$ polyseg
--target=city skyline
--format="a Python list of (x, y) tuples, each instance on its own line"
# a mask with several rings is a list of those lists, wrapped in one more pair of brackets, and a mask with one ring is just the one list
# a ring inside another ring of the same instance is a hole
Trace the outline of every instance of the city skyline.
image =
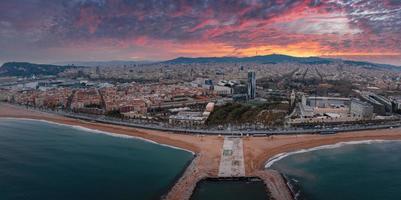
[(321, 1), (317, 0), (235, 1), (231, 2), (217, 1), (148, 1), (96, 0), (53, 1), (41, 0), (24, 1), (20, 0), (15, 1), (5, 0), (0, 3), (0, 45), (2, 50), (0, 54), (0, 63), (11, 61), (27, 61), (49, 63), (71, 61), (126, 60), (151, 60), (156, 61), (172, 59), (176, 57), (235, 56), (239, 57), (272, 54), (284, 54), (294, 56), (311, 56), (332, 57), (390, 64), (401, 65), (401, 25), (401, 2), (393, 0), (356, 1), (336, 0)]

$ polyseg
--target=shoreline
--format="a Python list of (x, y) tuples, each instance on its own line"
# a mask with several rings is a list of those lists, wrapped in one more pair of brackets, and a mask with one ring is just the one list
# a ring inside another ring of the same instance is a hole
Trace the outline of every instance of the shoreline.
[[(197, 170), (188, 170), (188, 167), (183, 169), (183, 173), (179, 179), (172, 183), (172, 186), (163, 195), (169, 200), (179, 200), (184, 199), (185, 193), (188, 189), (196, 185), (198, 179), (209, 176), (217, 176), (218, 170), (218, 165), (220, 157), (220, 150), (223, 143), (223, 138), (218, 136), (210, 136), (206, 137), (194, 135), (177, 134), (173, 132), (165, 132), (128, 127), (110, 124), (100, 123), (69, 118), (63, 116), (31, 110), (8, 104), (0, 103), (0, 118), (26, 119), (33, 120), (46, 121), (52, 123), (75, 127), (76, 128), (80, 127), (92, 132), (113, 133), (113, 136), (122, 137), (132, 137), (172, 148), (183, 150), (189, 152), (197, 156), (189, 162), (189, 166), (195, 166)], [(184, 181), (181, 181), (186, 173), (187, 175)]]
[(176, 136), (179, 135), (178, 134), (148, 130), (121, 126), (109, 124), (99, 123), (75, 119), (65, 117), (59, 115), (29, 110), (12, 105), (6, 104), (0, 104), (0, 117), (6, 119), (12, 119), (33, 120), (42, 121), (53, 124), (64, 126), (68, 126), (74, 128), (83, 129), (90, 132), (105, 134), (116, 137), (127, 137), (158, 144), (190, 152), (194, 154), (199, 152), (199, 148), (198, 148), (190, 142), (186, 142), (182, 140), (178, 140)]
[(174, 177), (174, 181), (170, 183), (166, 189), (165, 190), (160, 197), (160, 199), (166, 199), (166, 198), (173, 189), (175, 186), (180, 180), (188, 170), (193, 163), (194, 163), (198, 156), (197, 154), (193, 154), (192, 159), (187, 162), (186, 163), (182, 169), (180, 170), (179, 174), (178, 174)]
[(0, 119), (13, 120), (21, 120), (32, 121), (43, 122), (55, 125), (62, 126), (71, 127), (69, 128), (77, 129), (88, 132), (96, 134), (100, 134), (107, 135), (113, 137), (123, 138), (128, 139), (134, 139), (149, 143), (158, 145), (166, 147), (173, 149), (184, 151), (190, 153), (195, 156), (196, 154), (194, 151), (187, 149), (182, 148), (175, 146), (161, 143), (148, 139), (132, 135), (129, 135), (111, 132), (92, 128), (88, 128), (83, 126), (77, 125), (73, 125), (56, 122), (43, 119), (38, 119), (26, 118), (20, 117), (22, 118), (14, 117), (0, 117)]
[(185, 164), (178, 174), (174, 177), (174, 181), (170, 183), (167, 187), (161, 194), (161, 198), (163, 199), (180, 179), (187, 169), (197, 157), (196, 153), (190, 150), (170, 145), (159, 143), (152, 140), (130, 135), (126, 135), (110, 132), (108, 132), (96, 129), (88, 128), (78, 125), (71, 125), (40, 119), (20, 118), (12, 117), (0, 117), (0, 121), (1, 119), (12, 120), (21, 120), (30, 121), (43, 122), (54, 125), (67, 127), (80, 130), (91, 133), (96, 134), (101, 134), (106, 135), (111, 137), (115, 137), (125, 139), (130, 139), (139, 140), (148, 143), (165, 147), (172, 149), (183, 151), (190, 153), (193, 157), (188, 161)]
[(260, 137), (244, 138), (244, 149), (246, 156), (245, 155), (246, 174), (251, 174), (252, 172), (265, 169), (266, 164), (279, 154), (289, 153), (307, 149), (316, 148), (321, 146), (334, 145), (338, 143), (352, 143), (371, 140), (383, 140), (388, 141), (401, 140), (401, 128), (393, 128), (395, 129), (361, 131), (361, 132), (340, 133), (332, 135), (306, 135), (288, 136)]
[(28, 121), (41, 122), (53, 125), (66, 127), (79, 130), (82, 131), (88, 132), (90, 134), (99, 134), (106, 135), (111, 137), (115, 137), (123, 139), (132, 139), (137, 140), (151, 144), (162, 146), (168, 148), (177, 150), (184, 151), (191, 154), (192, 158), (185, 163), (183, 167), (178, 174), (174, 177), (174, 181), (171, 182), (165, 189), (161, 194), (162, 198), (168, 194), (170, 190), (174, 187), (175, 183), (179, 180), (186, 170), (196, 158), (198, 156), (193, 151), (174, 146), (170, 145), (164, 144), (159, 143), (152, 140), (130, 135), (126, 135), (110, 132), (108, 132), (96, 129), (88, 128), (82, 126), (76, 125), (63, 124), (58, 122), (56, 122), (40, 119), (21, 118), (11, 117), (0, 117), (0, 120), (4, 119), (5, 120), (19, 120)]
[(401, 140), (384, 140), (374, 139), (372, 140), (363, 140), (357, 141), (339, 142), (334, 144), (324, 145), (314, 147), (305, 149), (299, 149), (295, 151), (289, 152), (283, 152), (276, 155), (272, 157), (268, 160), (267, 161), (265, 165), (265, 169), (269, 169), (274, 163), (278, 162), (286, 157), (293, 155), (305, 153), (314, 151), (332, 149), (340, 148), (344, 146), (351, 145), (370, 144), (377, 143), (398, 142), (401, 144)]
[[(160, 145), (166, 145), (190, 151), (197, 155), (185, 170), (180, 179), (176, 182), (164, 199), (188, 199), (187, 191), (192, 191), (198, 181), (205, 177), (217, 177), (219, 167), (221, 150), (223, 143), (224, 137), (209, 135), (198, 135), (156, 131), (102, 123), (81, 120), (64, 117), (59, 115), (30, 110), (7, 104), (0, 103), (0, 117), (9, 118), (43, 120), (73, 126), (78, 126), (95, 130), (129, 136), (146, 140), (152, 141)], [(266, 183), (275, 199), (288, 199), (289, 188), (280, 177), (272, 170), (265, 168), (267, 162), (279, 154), (313, 148), (326, 145), (331, 145), (342, 142), (374, 140), (401, 140), (401, 128), (394, 128), (392, 129), (385, 129), (340, 133), (329, 135), (310, 134), (298, 135), (281, 135), (266, 137), (256, 137), (246, 136), (242, 137), (244, 148), (245, 176), (257, 176), (262, 178)], [(192, 165), (194, 169), (189, 169)]]

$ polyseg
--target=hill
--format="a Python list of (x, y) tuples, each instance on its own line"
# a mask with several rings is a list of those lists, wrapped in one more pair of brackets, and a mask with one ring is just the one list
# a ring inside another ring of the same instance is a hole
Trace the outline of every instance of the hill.
[(151, 61), (134, 61), (116, 60), (113, 60), (109, 61), (77, 61), (65, 62), (55, 63), (55, 65), (71, 65), (80, 66), (95, 67), (100, 66), (98, 67), (119, 66), (130, 66), (137, 65), (154, 63)]
[(328, 64), (336, 62), (354, 66), (360, 66), (372, 69), (382, 69), (400, 72), (401, 71), (401, 67), (391, 65), (374, 63), (359, 61), (353, 61), (338, 59), (329, 58), (313, 57), (295, 57), (286, 55), (276, 54), (269, 55), (248, 57), (199, 57), (195, 58), (187, 57), (182, 57), (162, 62), (168, 64), (180, 64), (203, 63), (250, 63), (271, 64), (288, 63), (311, 64)]
[(195, 58), (185, 57), (181, 57), (171, 60), (165, 61), (165, 63), (221, 63), (234, 63), (243, 62), (264, 63), (274, 64), (286, 62), (309, 63), (328, 63), (334, 61), (334, 59), (327, 58), (311, 57), (295, 57), (286, 55), (276, 54), (269, 55), (262, 56), (244, 57), (201, 57)]
[(34, 75), (56, 75), (61, 72), (65, 71), (67, 69), (72, 68), (76, 68), (76, 66), (61, 66), (57, 65), (41, 64), (37, 64), (25, 62), (7, 62), (9, 63), (4, 63), (0, 68), (0, 76), (17, 76), (28, 77)]

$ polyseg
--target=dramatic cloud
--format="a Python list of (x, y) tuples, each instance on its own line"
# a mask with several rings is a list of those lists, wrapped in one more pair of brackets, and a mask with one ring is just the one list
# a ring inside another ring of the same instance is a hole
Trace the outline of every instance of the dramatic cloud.
[(375, 55), (375, 61), (401, 64), (401, 1), (395, 0), (253, 0), (242, 1), (222, 0), (148, 0), (144, 1), (124, 0), (1, 0), (0, 5), (0, 61), (19, 60), (28, 60), (46, 62), (74, 60), (137, 59), (158, 60), (172, 58), (178, 56), (247, 56), (274, 53), (281, 53), (299, 56), (335, 56), (361, 58)]

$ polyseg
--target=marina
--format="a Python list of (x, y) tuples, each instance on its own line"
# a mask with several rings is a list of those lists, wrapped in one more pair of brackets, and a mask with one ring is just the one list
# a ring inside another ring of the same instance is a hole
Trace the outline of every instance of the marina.
[(250, 200), (248, 199), (257, 200), (265, 200), (270, 199), (267, 189), (264, 183), (261, 179), (254, 177), (248, 177), (238, 178), (208, 178), (203, 180), (198, 183), (196, 189), (192, 195), (190, 200), (219, 200), (223, 199), (238, 200)]

